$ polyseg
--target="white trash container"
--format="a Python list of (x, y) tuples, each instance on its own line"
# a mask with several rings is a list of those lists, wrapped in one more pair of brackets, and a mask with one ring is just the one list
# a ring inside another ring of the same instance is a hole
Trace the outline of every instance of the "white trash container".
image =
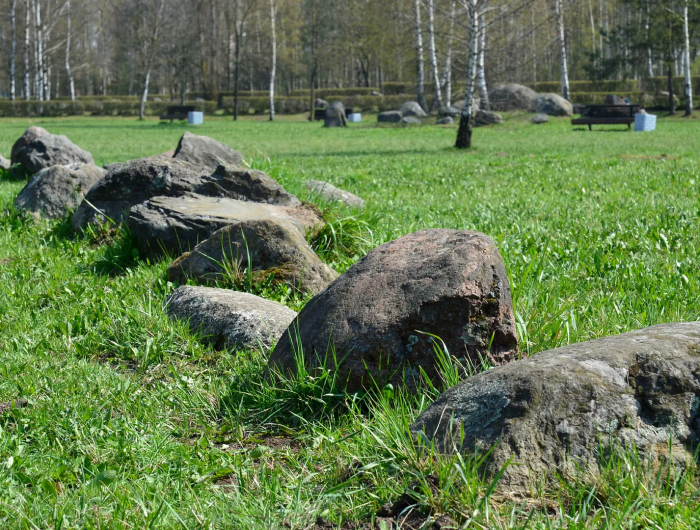
[(657, 115), (643, 114), (639, 113), (635, 115), (634, 131), (639, 132), (651, 131), (655, 130)]
[(362, 121), (361, 118), (361, 113), (353, 113), (348, 116), (348, 121), (354, 123), (359, 123)]
[(203, 124), (203, 112), (195, 111), (191, 112), (188, 112), (188, 123), (191, 125), (199, 125)]

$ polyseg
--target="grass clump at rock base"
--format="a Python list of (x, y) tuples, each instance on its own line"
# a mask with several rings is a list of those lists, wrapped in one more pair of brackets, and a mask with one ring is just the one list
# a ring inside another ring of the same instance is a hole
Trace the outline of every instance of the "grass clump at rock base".
[[(329, 373), (299, 373), (274, 381), (264, 377), (267, 351), (219, 352), (202, 345), (183, 323), (169, 320), (162, 304), (175, 287), (167, 279), (167, 261), (142, 261), (128, 231), (73, 236), (66, 221), (35, 221), (15, 211), (11, 205), (25, 182), (0, 176), (0, 404), (26, 399), (26, 407), (0, 407), (0, 528), (278, 528), (349, 527), (381, 520), (382, 506), (403, 498), (422, 519), (447, 515), (465, 528), (697, 528), (700, 524), (697, 469), (648, 468), (632, 451), (604, 459), (600, 477), (560, 477), (559, 486), (536, 489), (526, 499), (496, 489), (478, 472), (483, 454), (447, 457), (416, 446), (407, 431), (419, 412), (462, 372), (445, 360), (445, 380), (413, 393), (387, 388), (362, 396), (346, 394)], [(273, 123), (209, 119), (201, 128), (117, 119), (0, 120), (0, 151), (7, 156), (13, 143), (31, 123), (68, 136), (103, 164), (172, 150), (184, 130), (210, 136), (243, 152), (252, 166), (264, 170), (303, 200), (312, 199), (305, 180), (327, 180), (366, 199), (364, 213), (320, 203), (329, 224), (309, 241), (322, 259), (341, 272), (377, 244), (426, 227), (480, 230), (495, 239), (510, 276), (522, 355), (667, 321), (696, 320), (700, 314), (699, 255), (700, 174), (696, 142), (698, 126), (693, 120), (661, 119), (654, 134), (573, 131), (567, 120), (554, 119), (543, 127), (529, 124), (528, 116), (508, 115), (503, 126), (475, 130), (473, 152), (454, 152), (454, 128), (381, 128), (361, 123), (339, 131), (289, 119)], [(272, 285), (262, 295), (299, 307), (304, 304)]]

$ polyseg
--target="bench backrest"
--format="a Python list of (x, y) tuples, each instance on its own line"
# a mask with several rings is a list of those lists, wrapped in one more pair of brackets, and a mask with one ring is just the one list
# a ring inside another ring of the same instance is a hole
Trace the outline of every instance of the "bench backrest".
[(584, 115), (587, 117), (598, 117), (602, 118), (609, 117), (611, 118), (616, 117), (632, 117), (639, 112), (640, 105), (586, 105)]
[(185, 114), (189, 112), (194, 112), (195, 110), (195, 106), (169, 106), (167, 109), (167, 113), (170, 114)]

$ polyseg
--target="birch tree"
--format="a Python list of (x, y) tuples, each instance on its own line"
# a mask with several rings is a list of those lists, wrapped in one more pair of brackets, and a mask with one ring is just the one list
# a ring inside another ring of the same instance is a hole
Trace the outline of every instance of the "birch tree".
[(479, 28), (478, 49), (477, 72), (477, 80), (481, 101), (481, 107), (488, 112), (490, 109), (490, 105), (487, 86), (485, 76), (485, 63), (484, 59), (486, 40), (486, 31), (485, 14), (482, 12), (479, 16)]
[(23, 83), (24, 97), (28, 102), (31, 98), (30, 79), (29, 41), (30, 23), (31, 23), (30, 12), (30, 0), (24, 0), (25, 12), (24, 42), (24, 81)]
[(36, 85), (35, 90), (37, 99), (42, 101), (45, 99), (44, 94), (44, 75), (43, 52), (43, 31), (41, 17), (41, 4), (40, 0), (35, 0), (34, 6), (35, 22), (36, 31), (35, 36), (36, 41), (35, 45), (36, 61), (35, 65), (36, 71)]
[(16, 64), (16, 0), (11, 0), (10, 7), (11, 40), (11, 45), (9, 61), (10, 92), (10, 98), (13, 102), (16, 98), (16, 82), (15, 80)]
[(71, 42), (71, 0), (66, 0), (66, 37), (65, 60), (66, 74), (68, 79), (70, 99), (75, 102), (75, 88), (73, 75), (70, 62)]
[(692, 95), (691, 63), (690, 58), (690, 44), (689, 33), (688, 8), (689, 0), (685, 0), (683, 6), (684, 40), (684, 63), (685, 85), (686, 107), (685, 115), (688, 116), (692, 115), (693, 104)]
[(416, 85), (417, 101), (422, 108), (427, 111), (428, 109), (425, 98), (424, 77), (424, 68), (423, 47), (420, 0), (414, 0), (415, 30), (416, 67)]
[(276, 68), (277, 64), (277, 45), (276, 22), (276, 13), (275, 0), (270, 0), (271, 39), (271, 66), (270, 73), (269, 96), (269, 101), (270, 109), (269, 120), (273, 122), (275, 115), (275, 101), (274, 97)]
[(478, 25), (477, 0), (468, 0), (467, 8), (468, 12), (470, 32), (468, 51), (468, 61), (466, 91), (465, 100), (460, 119), (455, 147), (459, 149), (463, 149), (470, 148), (472, 144), (472, 135), (474, 120), (474, 95), (477, 57), (478, 53)]
[(565, 34), (562, 0), (555, 0), (555, 12), (557, 19), (557, 43), (560, 55), (560, 71), (561, 81), (562, 97), (567, 100), (570, 100), (570, 94), (568, 74)]
[(428, 0), (428, 18), (429, 40), (429, 50), (432, 73), (432, 79), (434, 87), (435, 97), (435, 102), (437, 103), (439, 115), (443, 113), (444, 108), (439, 76), (435, 39), (434, 6), (434, 0)]
[(148, 93), (153, 64), (157, 46), (161, 21), (165, 0), (156, 0), (154, 19), (152, 22), (152, 32), (149, 37), (144, 43), (145, 70), (144, 85), (139, 110), (139, 119), (142, 120), (145, 118), (145, 109), (148, 97)]

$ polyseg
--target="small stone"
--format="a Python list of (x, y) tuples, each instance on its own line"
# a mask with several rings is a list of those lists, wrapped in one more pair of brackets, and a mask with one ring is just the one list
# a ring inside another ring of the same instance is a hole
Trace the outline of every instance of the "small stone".
[(356, 208), (364, 208), (365, 204), (364, 200), (354, 194), (338, 188), (327, 182), (315, 180), (309, 180), (307, 183), (307, 188), (314, 193), (323, 196), (326, 200), (333, 201), (340, 201), (348, 206)]
[(438, 125), (450, 125), (454, 124), (454, 119), (450, 116), (444, 116), (436, 121), (437, 126)]
[(282, 304), (255, 296), (251, 294), (223, 289), (191, 286), (180, 286), (169, 298), (166, 303), (168, 315), (174, 319), (189, 321), (190, 331), (201, 334), (204, 342), (212, 345), (217, 349), (229, 348), (238, 349), (247, 349), (270, 348), (279, 338), (295, 317), (296, 313)]
[(421, 125), (422, 123), (420, 119), (414, 117), (409, 116), (401, 118), (401, 123), (411, 125)]
[(378, 117), (378, 123), (399, 123), (404, 115), (399, 111), (387, 111), (379, 114)]
[(546, 114), (540, 113), (535, 115), (531, 118), (531, 122), (534, 124), (540, 124), (547, 123), (550, 121), (548, 116)]

